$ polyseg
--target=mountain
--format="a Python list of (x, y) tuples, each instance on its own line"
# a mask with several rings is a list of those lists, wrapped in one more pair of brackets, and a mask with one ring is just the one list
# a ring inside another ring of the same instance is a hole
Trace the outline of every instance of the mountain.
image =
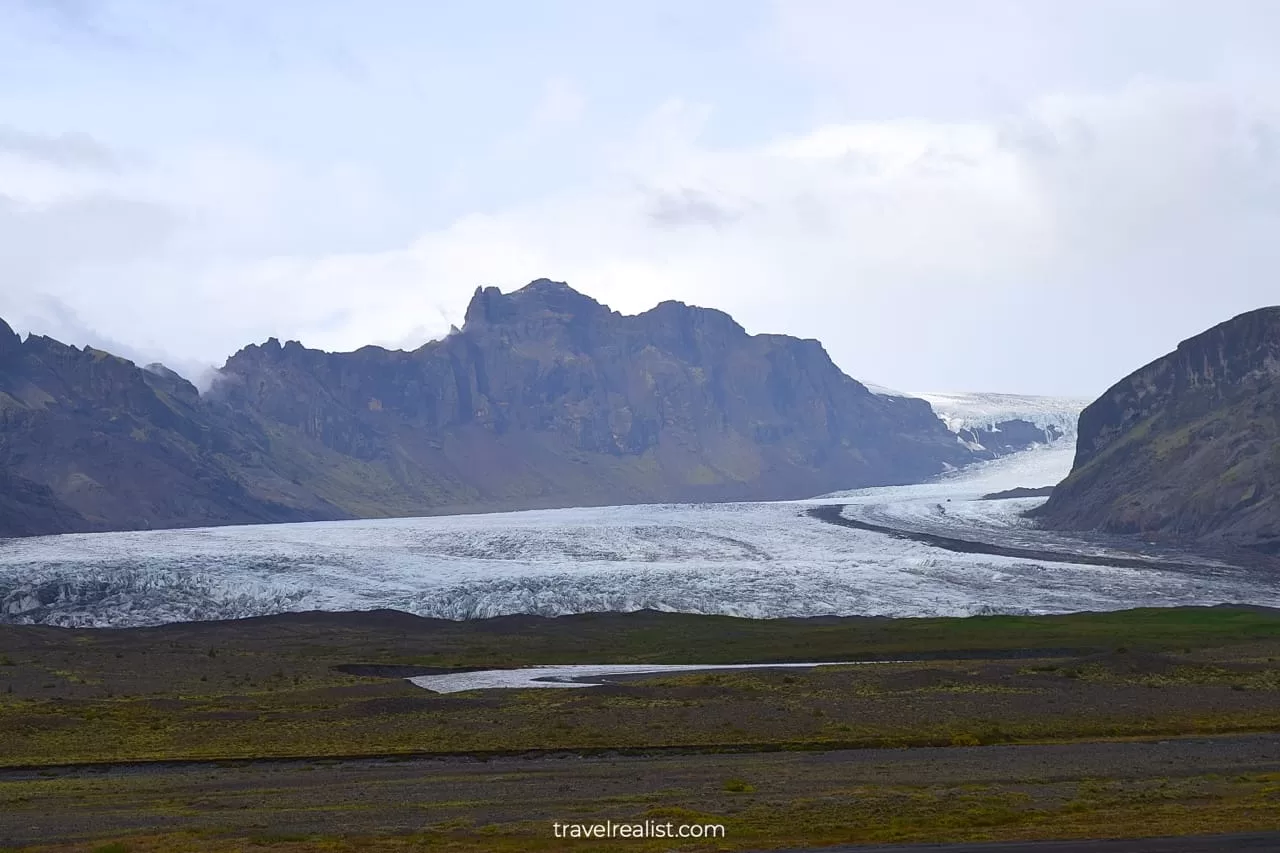
[(1280, 307), (1268, 307), (1237, 316), (1179, 344), (1176, 350), (1129, 375), (1084, 409), (1079, 420), (1077, 450), (1072, 471), (1035, 515), (1046, 526), (1061, 529), (1093, 529), (1218, 545), (1243, 546), (1280, 554), (1280, 335)]
[(408, 353), (368, 347), (352, 353), (326, 353), (272, 341), (240, 351), (224, 366), (218, 392), (238, 410), (249, 411), (300, 442), (361, 461), (378, 472), (379, 484), (327, 481), (353, 498), (352, 512), (394, 493), (398, 512), (441, 507), (456, 509), (802, 497), (823, 492), (833, 483), (876, 484), (917, 480), (969, 459), (923, 401), (884, 401), (839, 371), (818, 342), (777, 335), (749, 335), (725, 313), (669, 301), (637, 316), (624, 316), (562, 284), (542, 279), (508, 295), (493, 287), (475, 291), (461, 331)]
[(24, 342), (0, 319), (0, 536), (53, 532), (342, 517), (342, 510), (310, 499), (270, 470), (268, 438), (251, 420), (202, 400), (195, 387), (170, 371), (156, 372), (140, 369), (131, 362), (91, 348), (80, 349), (34, 334)]
[(879, 397), (838, 370), (819, 342), (778, 335), (749, 335), (725, 313), (669, 301), (637, 316), (624, 316), (560, 283), (540, 279), (513, 293), (477, 288), (462, 329), (409, 353), (369, 346), (350, 353), (327, 353), (272, 339), (231, 356), (206, 394), (159, 365), (144, 369), (97, 349), (78, 349), (34, 334), (22, 342), (7, 325), (0, 329), (0, 475), (7, 479), (0, 503), (0, 534), (322, 519), (599, 504), (796, 498), (844, 488), (916, 481), (975, 459), (922, 400)]

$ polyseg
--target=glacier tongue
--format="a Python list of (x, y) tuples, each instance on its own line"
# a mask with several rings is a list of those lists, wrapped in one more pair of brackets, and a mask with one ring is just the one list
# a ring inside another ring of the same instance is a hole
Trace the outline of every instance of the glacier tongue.
[[(286, 611), (397, 609), (426, 616), (461, 619), (517, 613), (549, 615), (643, 609), (765, 617), (836, 615), (909, 616), (1063, 612), (1149, 606), (1235, 602), (1280, 605), (1280, 591), (1271, 580), (1207, 563), (1203, 574), (1153, 569), (1120, 569), (946, 551), (920, 542), (827, 524), (804, 514), (814, 503), (841, 503), (875, 523), (1036, 545), (1050, 535), (1033, 529), (1019, 513), (1043, 499), (983, 501), (980, 495), (1017, 486), (1056, 483), (1071, 466), (1072, 446), (1061, 441), (956, 471), (927, 484), (850, 491), (802, 502), (623, 506), (474, 515), (71, 535), (0, 540), (0, 621), (75, 626), (122, 626), (261, 615)], [(1058, 548), (1094, 550), (1089, 543), (1059, 541)]]

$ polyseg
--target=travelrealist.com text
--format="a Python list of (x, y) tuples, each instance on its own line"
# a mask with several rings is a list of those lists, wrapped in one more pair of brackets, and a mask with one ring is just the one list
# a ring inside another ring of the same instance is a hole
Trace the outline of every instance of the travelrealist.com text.
[(627, 838), (642, 839), (661, 838), (702, 839), (725, 838), (725, 826), (721, 824), (681, 824), (646, 820), (642, 822), (626, 822), (616, 823), (612, 821), (582, 824), (557, 822), (552, 825), (555, 838)]

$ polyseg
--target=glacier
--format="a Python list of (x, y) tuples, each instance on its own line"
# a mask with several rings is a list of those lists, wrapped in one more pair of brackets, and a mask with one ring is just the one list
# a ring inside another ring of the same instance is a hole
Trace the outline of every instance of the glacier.
[[(1233, 603), (1280, 606), (1280, 590), (1274, 576), (1206, 559), (1174, 566), (1159, 549), (1040, 532), (1020, 514), (1044, 499), (981, 500), (984, 493), (1057, 482), (1070, 470), (1075, 444), (1066, 438), (1016, 454), (970, 466), (923, 484), (854, 490), (789, 502), (636, 505), (467, 515), (64, 535), (0, 540), (0, 622), (108, 628), (243, 617), (290, 611), (395, 609), (430, 617), (466, 619), (518, 613), (546, 615), (643, 609), (756, 617), (796, 617), (826, 615), (945, 616), (999, 613), (1054, 613), (1150, 606)], [(916, 541), (830, 524), (805, 514), (812, 506), (840, 504), (844, 516), (897, 529), (931, 532), (1058, 551), (1068, 556), (1045, 560), (958, 553)], [(1145, 557), (1151, 566), (1119, 568), (1071, 563), (1071, 553)]]
[(951, 431), (957, 432), (965, 428), (991, 428), (1002, 422), (1013, 420), (1024, 420), (1042, 429), (1056, 428), (1066, 441), (1073, 442), (1076, 436), (1079, 414), (1090, 401), (1085, 399), (1066, 397), (1052, 397), (995, 393), (916, 392), (898, 396), (915, 397), (926, 400)]

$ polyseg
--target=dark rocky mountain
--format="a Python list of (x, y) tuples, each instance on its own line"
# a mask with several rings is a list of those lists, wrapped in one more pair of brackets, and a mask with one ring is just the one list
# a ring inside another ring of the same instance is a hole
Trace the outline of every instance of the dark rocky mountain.
[(251, 418), (239, 416), (227, 407), (202, 400), (195, 387), (170, 371), (152, 372), (102, 351), (69, 346), (43, 336), (30, 335), (24, 343), (0, 320), (0, 536), (53, 532), (342, 517), (342, 510), (319, 502), (273, 472), (267, 435)]
[(1174, 352), (1156, 360), (1123, 379), (1081, 413), (1073, 471), (1035, 514), (1047, 526), (1063, 529), (1091, 529), (1228, 546), (1243, 546), (1280, 554), (1280, 331), (1280, 306), (1245, 313), (1181, 343)]
[(974, 459), (923, 401), (880, 397), (839, 371), (818, 342), (777, 335), (749, 335), (725, 313), (669, 301), (637, 316), (624, 316), (560, 283), (540, 280), (507, 295), (493, 288), (477, 289), (462, 329), (409, 353), (368, 347), (349, 353), (327, 353), (272, 339), (234, 354), (206, 394), (160, 365), (144, 369), (107, 353), (32, 335), (24, 341), (0, 323), (0, 534), (340, 518), (637, 502), (794, 498), (842, 488), (915, 481)]
[(474, 508), (674, 500), (717, 500), (810, 495), (851, 484), (907, 482), (969, 460), (966, 453), (922, 401), (883, 401), (840, 372), (817, 342), (772, 335), (749, 335), (725, 313), (668, 302), (637, 316), (623, 316), (563, 284), (541, 280), (509, 295), (490, 288), (475, 292), (462, 331), (410, 353), (367, 348), (351, 353), (323, 353), (292, 344), (248, 347), (228, 360), (218, 391), (236, 410), (251, 411), (315, 445), (376, 467), (384, 481), (371, 499), (390, 489), (417, 512), (426, 507)]

